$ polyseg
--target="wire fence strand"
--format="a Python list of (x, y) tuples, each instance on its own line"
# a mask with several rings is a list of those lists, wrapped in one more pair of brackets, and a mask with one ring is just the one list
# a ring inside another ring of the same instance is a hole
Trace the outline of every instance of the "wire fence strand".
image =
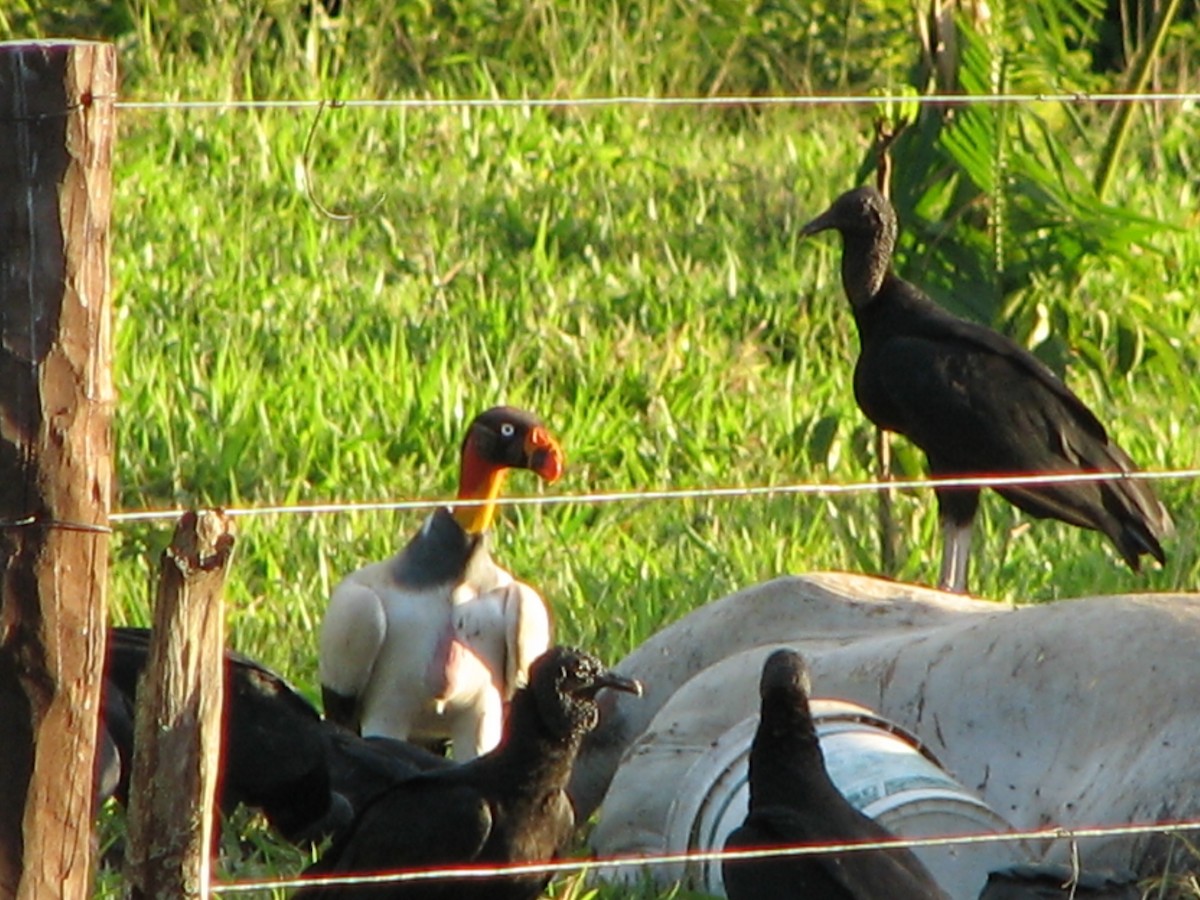
[[(1200, 91), (1112, 92), (1074, 92), (1048, 91), (1018, 93), (934, 94), (823, 94), (692, 96), (625, 95), (576, 97), (487, 97), (425, 98), (116, 100), (116, 108), (131, 111), (195, 110), (199, 111), (252, 110), (398, 109), (403, 110), (571, 108), (627, 106), (634, 107), (792, 106), (858, 105), (895, 103), (940, 106), (1052, 103), (1066, 104), (1195, 103), (1200, 100)], [(607, 504), (612, 503), (797, 495), (839, 495), (893, 490), (995, 488), (1120, 479), (1136, 480), (1195, 478), (1200, 469), (1182, 469), (1173, 471), (1126, 473), (1041, 473), (937, 479), (917, 479), (840, 483), (799, 483), (775, 485), (644, 490), (505, 498), (505, 505), (559, 505), (575, 503)], [(223, 509), (230, 516), (312, 515), (431, 509), (451, 504), (462, 506), (480, 505), (486, 501), (418, 499), (353, 502), (337, 501)], [(119, 524), (179, 518), (186, 508), (120, 511), (110, 515), (110, 523)]]
[[(958, 477), (860, 481), (852, 482), (803, 482), (772, 485), (650, 489), (622, 491), (504, 497), (502, 504), (516, 506), (555, 506), (571, 504), (601, 504), (798, 495), (847, 495), (892, 490), (1009, 488), (1108, 481), (1153, 481), (1194, 479), (1200, 476), (1200, 467), (1169, 470), (1122, 472), (1022, 473), (1007, 475), (975, 475)], [(466, 507), (487, 505), (494, 501), (443, 498), (345, 502), (309, 503), (223, 508), (225, 515), (237, 517), (284, 515), (310, 515), (435, 509), (447, 505)], [(108, 517), (111, 523), (120, 524), (177, 518), (189, 510), (181, 507), (115, 512)]]
[(1200, 101), (1200, 91), (1166, 91), (1146, 93), (1112, 92), (1046, 92), (1025, 93), (938, 94), (914, 95), (900, 93), (882, 94), (679, 96), (623, 95), (619, 96), (498, 98), (494, 97), (420, 98), (281, 99), (116, 100), (114, 104), (118, 110), (139, 111), (191, 110), (196, 111), (283, 110), (358, 108), (409, 110), (573, 108), (615, 107), (681, 107), (778, 106), (811, 107), (887, 104), (916, 104), (926, 106), (998, 105), (1024, 105), (1036, 103), (1072, 104), (1193, 103)]
[[(302, 99), (115, 99), (115, 108), (130, 113), (180, 111), (211, 112), (364, 109), (395, 110), (490, 110), (719, 107), (812, 107), (905, 104), (934, 107), (974, 105), (1104, 105), (1169, 103), (1196, 104), (1200, 99), (1197, 91), (1119, 92), (1046, 92), (1001, 94), (845, 94), (761, 96), (623, 96), (498, 98), (494, 97)], [(496, 866), (429, 867), (382, 873), (319, 878), (326, 885), (371, 885), (447, 879), (484, 879), (522, 875), (552, 875), (602, 869), (613, 871), (708, 862), (859, 852), (901, 847), (912, 849), (1008, 842), (1046, 842), (1177, 834), (1200, 830), (1200, 820), (1076, 827), (1054, 826), (1032, 830), (901, 839), (864, 843), (803, 844), (738, 851), (695, 851)], [(570, 504), (602, 504), (799, 495), (835, 496), (897, 490), (1010, 488), (1121, 480), (1180, 480), (1200, 477), (1200, 467), (1127, 473), (1032, 473), (836, 483), (806, 482), (749, 486), (715, 486), (505, 497), (504, 505), (554, 506)], [(432, 509), (446, 505), (475, 506), (489, 501), (419, 498), (357, 502), (339, 501), (225, 508), (227, 515), (241, 517), (339, 514)], [(294, 888), (319, 881), (293, 877), (212, 883), (212, 893), (222, 895)], [(125, 524), (178, 518), (187, 508), (124, 510), (109, 515), (110, 524)]]
[(230, 894), (298, 887), (303, 884), (346, 885), (372, 885), (450, 879), (486, 879), (524, 875), (552, 875), (590, 870), (615, 870), (685, 865), (690, 863), (761, 859), (849, 853), (902, 848), (910, 849), (967, 846), (994, 843), (1072, 841), (1108, 837), (1132, 837), (1156, 834), (1171, 835), (1200, 830), (1200, 819), (1076, 827), (1053, 826), (1037, 829), (996, 833), (978, 833), (846, 843), (809, 843), (741, 850), (688, 851), (657, 854), (596, 857), (554, 862), (524, 863), (489, 866), (475, 865), (412, 868), (387, 872), (353, 875), (247, 880), (212, 884), (213, 894)]

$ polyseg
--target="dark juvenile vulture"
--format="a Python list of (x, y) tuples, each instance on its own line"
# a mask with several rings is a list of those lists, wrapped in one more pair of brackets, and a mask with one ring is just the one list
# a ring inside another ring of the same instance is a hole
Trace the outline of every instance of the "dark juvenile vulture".
[[(314, 707), (278, 674), (250, 658), (229, 650), (225, 651), (225, 694), (219, 792), (220, 807), (227, 815), (241, 803), (261, 810), (269, 823), (285, 837), (296, 842), (319, 839), (350, 825), (355, 811), (388, 786), (419, 772), (452, 765), (449, 761), (402, 742), (382, 739), (365, 740), (321, 719)], [(127, 799), (134, 740), (133, 720), (138, 679), (148, 659), (150, 631), (140, 628), (118, 627), (109, 629), (102, 703), (101, 796), (115, 794), (123, 804)]]
[[(1084, 472), (1128, 473), (1137, 470), (1128, 455), (1110, 439), (1102, 423), (1054, 373), (1029, 352), (995, 331), (949, 314), (915, 286), (895, 275), (891, 266), (898, 226), (892, 206), (877, 190), (865, 186), (841, 195), (828, 210), (802, 228), (802, 236), (833, 228), (843, 236), (842, 280), (860, 335), (860, 353), (854, 373), (854, 393), (859, 406), (876, 426), (905, 435), (924, 451), (934, 477)], [(1172, 530), (1171, 518), (1145, 480), (1107, 480), (1101, 481), (996, 487), (998, 493), (1033, 517), (1052, 518), (1104, 533), (1135, 571), (1143, 554), (1165, 561), (1160, 540)], [(944, 589), (966, 591), (971, 532), (980, 492), (975, 487), (937, 490), (945, 546), (939, 582)]]
[(456, 759), (464, 762), (495, 746), (500, 736), (504, 705), (527, 677), (529, 663), (550, 645), (550, 614), (538, 593), (495, 563), (488, 549), (488, 533), (508, 470), (529, 469), (548, 482), (556, 481), (563, 469), (563, 451), (534, 415), (511, 407), (497, 407), (480, 414), (469, 427), (462, 448), (458, 499), (484, 502), (434, 511), (398, 555), (350, 573), (334, 590), (320, 632), (319, 666), (326, 717), (366, 736), (377, 735), (437, 746), (449, 739)]
[[(532, 663), (529, 684), (515, 693), (501, 743), (495, 750), (461, 766), (415, 776), (379, 795), (356, 820), (354, 824), (306, 874), (317, 875), (372, 873), (409, 868), (546, 861), (554, 858), (571, 838), (575, 825), (574, 812), (565, 790), (583, 735), (598, 722), (597, 692), (606, 687), (640, 694), (639, 684), (607, 671), (596, 658), (577, 650), (556, 646)], [(542, 893), (549, 876), (530, 874), (500, 878), (418, 881), (385, 885), (311, 886), (298, 891), (296, 898), (327, 900), (367, 897), (412, 900), (531, 900)]]
[[(766, 659), (760, 683), (761, 715), (749, 757), (749, 812), (743, 824), (729, 835), (725, 850), (745, 850), (806, 844), (893, 841), (894, 835), (855, 808), (841, 794), (828, 775), (809, 706), (809, 674), (804, 658), (792, 650), (777, 650)], [(721, 868), (725, 889), (730, 900), (884, 900), (947, 900), (931, 875), (907, 847), (780, 857), (738, 861), (726, 860)]]

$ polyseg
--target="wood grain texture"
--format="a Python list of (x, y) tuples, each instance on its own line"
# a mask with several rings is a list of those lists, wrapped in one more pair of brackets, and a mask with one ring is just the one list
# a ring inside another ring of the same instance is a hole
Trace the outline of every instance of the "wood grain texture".
[(104, 634), (109, 512), (112, 476), (112, 408), (109, 233), (116, 55), (112, 45), (87, 42), (43, 42), (0, 45), (0, 227), (0, 516), (0, 897), (88, 897), (90, 890), (92, 775)]
[(162, 559), (148, 662), (139, 682), (130, 801), (126, 869), (133, 898), (185, 898), (206, 896), (212, 835), (212, 814), (220, 757), (224, 645), (222, 591), (234, 544), (232, 521), (218, 510), (185, 513)]

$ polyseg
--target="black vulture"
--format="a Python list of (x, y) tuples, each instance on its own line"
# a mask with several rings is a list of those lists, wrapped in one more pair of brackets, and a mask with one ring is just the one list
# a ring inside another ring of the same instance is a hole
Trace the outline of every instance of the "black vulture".
[[(775, 650), (765, 662), (760, 682), (761, 714), (749, 757), (749, 812), (743, 824), (728, 836), (725, 850), (745, 850), (806, 844), (893, 841), (893, 834), (848, 803), (829, 777), (809, 706), (809, 673), (803, 657), (790, 649)], [(907, 847), (724, 861), (721, 873), (729, 900), (787, 900), (946, 900), (930, 873)]]
[(462, 444), (458, 499), (484, 503), (434, 511), (398, 555), (352, 572), (335, 587), (322, 624), (319, 659), (324, 708), (329, 718), (365, 735), (379, 735), (437, 746), (450, 739), (456, 760), (466, 761), (494, 747), (500, 737), (504, 706), (527, 677), (528, 665), (550, 645), (550, 614), (539, 594), (495, 563), (488, 550), (488, 534), (503, 483), (509, 469), (529, 469), (549, 483), (561, 476), (564, 454), (536, 416), (512, 407), (495, 407), (475, 417)]
[[(338, 802), (344, 801), (352, 813), (351, 820), (339, 823), (343, 827), (350, 826), (354, 814), (363, 810), (378, 795), (394, 785), (421, 772), (453, 768), (456, 764), (455, 760), (405, 741), (379, 736), (361, 737), (340, 726), (325, 722), (329, 735), (329, 773), (331, 790)], [(335, 835), (341, 830), (326, 827), (324, 832)]]
[[(315, 708), (278, 674), (245, 655), (226, 650), (222, 753), (219, 780), (219, 801), (223, 812), (230, 813), (239, 803), (260, 809), (270, 824), (286, 838), (299, 843), (337, 833), (352, 822), (354, 811), (388, 786), (423, 770), (451, 766), (451, 761), (399, 741), (365, 740), (321, 719)], [(109, 629), (102, 709), (104, 727), (100, 744), (116, 751), (101, 754), (102, 795), (111, 793), (126, 802), (134, 742), (133, 715), (138, 679), (148, 659), (150, 633), (147, 629), (118, 627)]]
[[(598, 722), (597, 691), (606, 687), (640, 694), (640, 685), (605, 669), (595, 657), (572, 648), (554, 647), (537, 659), (531, 667), (529, 684), (515, 693), (501, 743), (491, 752), (456, 768), (417, 775), (380, 794), (306, 874), (333, 875), (372, 873), (409, 868), (546, 861), (555, 858), (574, 833), (575, 815), (565, 790), (583, 735)], [(483, 879), (428, 880), (382, 885), (309, 885), (294, 896), (309, 900), (341, 898), (378, 897), (430, 900), (531, 900), (541, 894), (550, 877), (529, 874)]]
[[(1102, 423), (1048, 367), (1013, 341), (984, 326), (953, 316), (891, 269), (898, 224), (890, 202), (872, 187), (862, 187), (841, 195), (828, 210), (800, 229), (803, 236), (834, 228), (842, 235), (841, 279), (858, 328), (861, 349), (853, 376), (857, 404), (876, 426), (905, 435), (925, 452), (934, 477), (1079, 472), (1131, 473), (1137, 469), (1127, 454), (1110, 439)], [(1105, 533), (1131, 568), (1138, 571), (1141, 554), (1149, 554), (1161, 564), (1165, 559), (1160, 540), (1172, 531), (1171, 517), (1144, 479), (995, 487), (1005, 499), (1036, 518), (1052, 518)], [(978, 488), (937, 488), (939, 515), (945, 543), (939, 586), (965, 592), (972, 523), (978, 507)]]

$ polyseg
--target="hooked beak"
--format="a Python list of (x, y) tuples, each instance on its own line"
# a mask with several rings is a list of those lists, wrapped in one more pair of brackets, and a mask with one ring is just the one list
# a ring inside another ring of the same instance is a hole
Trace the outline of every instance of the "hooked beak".
[(807, 237), (825, 230), (836, 227), (836, 223), (833, 219), (832, 212), (832, 208), (813, 219), (802, 227), (799, 232), (801, 237)]
[(548, 483), (553, 483), (561, 477), (565, 463), (565, 456), (560, 446), (546, 430), (540, 426), (531, 429), (526, 439), (525, 447), (526, 455), (529, 461), (529, 468)]
[(607, 688), (632, 694), (640, 697), (643, 693), (643, 686), (639, 681), (622, 676), (611, 670), (607, 670), (598, 677), (595, 682), (595, 690), (597, 691), (603, 688)]

